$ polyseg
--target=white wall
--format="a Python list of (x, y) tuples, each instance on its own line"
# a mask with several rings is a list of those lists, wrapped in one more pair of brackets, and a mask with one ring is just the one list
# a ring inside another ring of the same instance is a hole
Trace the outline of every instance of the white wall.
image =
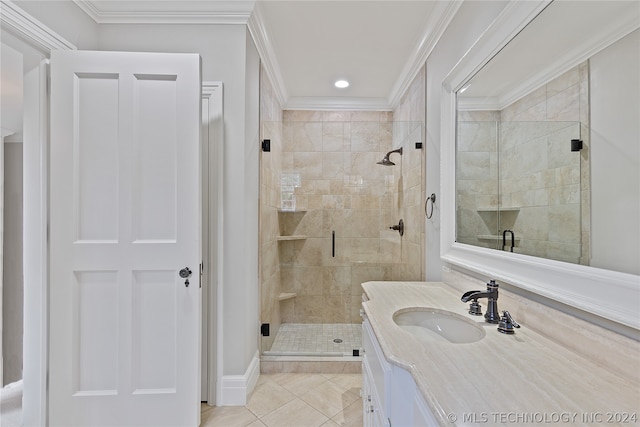
[(426, 194), (436, 193), (437, 199), (432, 219), (426, 221), (426, 280), (433, 281), (438, 281), (442, 279), (442, 262), (440, 258), (440, 212), (438, 208), (438, 201), (450, 195), (443, 194), (440, 176), (440, 161), (441, 143), (440, 139), (441, 101), (442, 82), (450, 71), (479, 37), (489, 26), (502, 10), (508, 2), (501, 1), (489, 2), (481, 1), (472, 1), (463, 3), (442, 37), (427, 60), (426, 67), (426, 97), (427, 101), (426, 114)]
[(224, 208), (223, 299), (223, 375), (244, 375), (258, 348), (258, 275), (257, 271), (258, 231), (258, 104), (258, 91), (259, 69), (257, 52), (244, 25), (205, 25), (105, 24), (100, 26), (99, 50), (199, 53), (202, 58), (202, 75), (204, 81), (222, 81), (224, 85), (224, 180), (223, 203)]
[(18, 132), (22, 133), (22, 119), (23, 97), (22, 84), (23, 86), (23, 55), (15, 49), (3, 43), (2, 42), (0, 54), (0, 64), (1, 68), (0, 75), (0, 125), (2, 129), (2, 137)]
[(258, 85), (259, 65), (257, 52), (250, 39), (245, 25), (228, 25), (96, 24), (71, 1), (18, 1), (16, 4), (81, 49), (190, 53), (199, 53), (202, 59), (202, 78), (206, 81), (221, 81), (224, 85), (224, 186), (223, 197), (225, 225), (224, 246), (224, 282), (223, 375), (244, 375), (251, 360), (258, 350), (258, 276), (257, 271), (258, 231)]
[(4, 144), (4, 197), (3, 270), (2, 323), (4, 327), (2, 335), (3, 370), (3, 385), (22, 379), (23, 345), (23, 312), (22, 237), (22, 152), (23, 146), (22, 142), (7, 143), (7, 137)]
[(97, 48), (98, 40), (98, 25), (73, 2), (68, 0), (60, 1), (48, 1), (18, 0), (12, 2), (53, 30), (58, 34), (73, 44), (79, 49), (90, 50)]
[[(2, 385), (22, 379), (22, 337), (23, 333), (22, 316), (22, 295), (23, 291), (22, 270), (22, 224), (21, 219), (22, 175), (22, 146), (21, 142), (23, 105), (23, 55), (18, 51), (2, 43), (0, 55), (1, 69), (0, 76), (1, 80), (0, 89), (1, 96), (0, 105), (1, 132), (0, 145), (0, 205), (2, 209), (0, 216), (0, 281), (0, 306), (2, 307), (0, 325), (2, 340), (0, 347), (2, 355)], [(4, 143), (10, 139), (15, 140), (16, 136), (6, 136), (16, 133), (19, 143)]]
[(640, 30), (637, 30), (590, 58), (591, 135), (591, 217), (592, 221), (591, 266), (640, 275), (640, 177)]

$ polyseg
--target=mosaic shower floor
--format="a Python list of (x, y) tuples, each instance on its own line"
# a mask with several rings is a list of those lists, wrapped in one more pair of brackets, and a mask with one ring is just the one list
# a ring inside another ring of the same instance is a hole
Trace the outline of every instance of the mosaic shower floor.
[(291, 355), (310, 356), (353, 356), (353, 351), (362, 349), (362, 324), (296, 324), (286, 323), (281, 325), (270, 351), (265, 351), (263, 355), (272, 356), (287, 356)]

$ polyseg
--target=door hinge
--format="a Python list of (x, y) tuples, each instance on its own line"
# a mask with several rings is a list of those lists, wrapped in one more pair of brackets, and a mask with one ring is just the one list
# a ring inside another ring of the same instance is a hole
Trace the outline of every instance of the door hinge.
[(261, 335), (264, 336), (269, 336), (270, 332), (270, 327), (269, 323), (262, 323), (261, 326), (260, 331), (261, 329)]

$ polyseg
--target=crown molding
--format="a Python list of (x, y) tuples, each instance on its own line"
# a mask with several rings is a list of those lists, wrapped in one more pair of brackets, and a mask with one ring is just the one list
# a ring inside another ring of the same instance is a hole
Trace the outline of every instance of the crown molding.
[(457, 98), (457, 111), (497, 111), (501, 110), (499, 100), (494, 97), (468, 97), (464, 98)]
[(433, 13), (425, 24), (420, 38), (402, 71), (392, 89), (389, 96), (388, 104), (394, 109), (399, 105), (404, 95), (422, 68), (425, 64), (428, 57), (435, 47), (438, 41), (463, 3), (462, 1), (448, 1), (446, 2), (437, 2)]
[(378, 98), (314, 97), (295, 97), (289, 98), (268, 32), (265, 27), (260, 9), (260, 2), (256, 2), (256, 7), (248, 23), (249, 29), (257, 48), (267, 75), (271, 80), (277, 97), (284, 109), (291, 110), (351, 110), (374, 111), (391, 111), (399, 105), (403, 96), (426, 62), (427, 58), (462, 4), (461, 0), (451, 2), (437, 2), (434, 12), (425, 24), (423, 32), (419, 38), (416, 46), (393, 87), (388, 99)]
[(382, 98), (337, 97), (290, 97), (283, 106), (283, 110), (310, 110), (333, 111), (393, 111), (386, 99)]
[(51, 50), (77, 50), (76, 46), (27, 13), (11, 1), (7, 0), (2, 0), (0, 3), (0, 23), (2, 28), (19, 36), (24, 40), (29, 42), (37, 49), (48, 54)]
[(98, 24), (235, 24), (246, 25), (256, 2), (244, 0), (207, 2), (208, 5), (216, 5), (211, 9), (196, 9), (188, 11), (174, 11), (170, 10), (162, 11), (135, 10), (125, 11), (110, 11), (100, 10), (91, 0), (74, 0), (72, 1)]
[(271, 42), (270, 36), (264, 23), (263, 17), (259, 1), (248, 21), (248, 29), (255, 43), (257, 49), (267, 76), (270, 80), (274, 89), (274, 93), (281, 106), (285, 105), (288, 97), (281, 71)]
[(388, 111), (398, 106), (409, 87), (424, 65), (426, 60), (461, 5), (462, 1), (436, 2), (433, 13), (425, 24), (423, 32), (417, 40), (415, 47), (392, 89), (388, 99), (366, 98), (309, 97), (289, 99), (284, 81), (267, 28), (264, 24), (259, 1), (215, 1), (215, 9), (183, 11), (147, 11), (140, 8), (127, 11), (113, 11), (102, 10), (92, 0), (73, 0), (75, 4), (98, 24), (243, 24), (247, 26), (254, 41), (267, 75), (273, 84), (275, 95), (282, 106), (291, 109), (359, 109), (373, 111)]

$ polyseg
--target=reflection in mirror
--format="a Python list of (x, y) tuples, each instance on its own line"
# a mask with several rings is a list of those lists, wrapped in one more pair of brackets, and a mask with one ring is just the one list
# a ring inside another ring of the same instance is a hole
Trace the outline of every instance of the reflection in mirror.
[[(638, 4), (634, 2), (573, 2), (554, 1), (465, 84), (457, 94), (456, 147), (456, 242), (568, 262), (605, 268), (640, 275), (640, 251), (637, 242), (622, 243), (620, 237), (626, 235), (639, 236), (637, 219), (640, 214), (638, 95), (638, 71), (640, 60), (640, 32), (637, 21)], [(612, 204), (603, 216), (601, 202)], [(636, 120), (620, 120), (635, 112)], [(614, 209), (620, 199), (625, 209)], [(612, 93), (619, 98), (606, 99)], [(612, 56), (623, 60), (609, 61)]]
[[(583, 256), (581, 240), (580, 153), (571, 151), (570, 140), (579, 140), (580, 122), (521, 122), (473, 121), (484, 117), (469, 113), (466, 121), (458, 120), (458, 136), (456, 185), (457, 193), (457, 242), (576, 263), (580, 262)], [(588, 250), (588, 241), (583, 250)]]

